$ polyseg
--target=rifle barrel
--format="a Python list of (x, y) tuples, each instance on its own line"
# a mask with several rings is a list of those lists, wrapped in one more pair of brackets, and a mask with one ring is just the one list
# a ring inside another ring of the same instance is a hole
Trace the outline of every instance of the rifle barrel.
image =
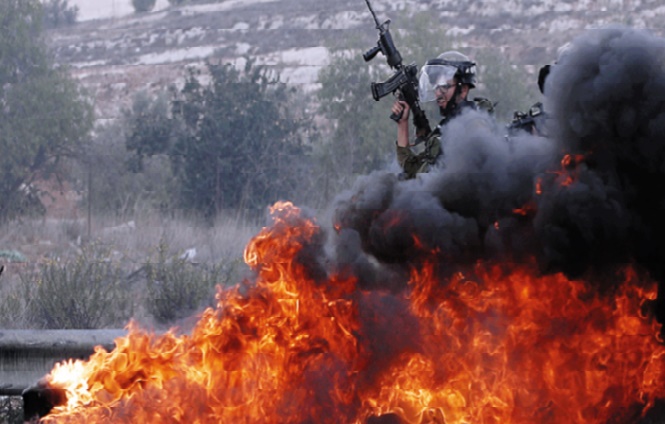
[(373, 9), (369, 1), (370, 0), (365, 0), (368, 7), (371, 13), (376, 24), (376, 29), (381, 29), (381, 26)]

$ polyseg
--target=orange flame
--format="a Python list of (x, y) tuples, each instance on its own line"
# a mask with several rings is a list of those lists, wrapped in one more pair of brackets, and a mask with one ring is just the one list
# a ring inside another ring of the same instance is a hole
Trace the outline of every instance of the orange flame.
[[(553, 172), (556, 176), (556, 180), (561, 187), (567, 187), (579, 180), (579, 170), (578, 166), (585, 161), (585, 155), (579, 154), (565, 154), (561, 161), (561, 170)], [(538, 186), (537, 191), (542, 195), (542, 186)]]
[[(218, 308), (205, 311), (190, 335), (149, 334), (130, 322), (127, 336), (116, 340), (116, 348), (109, 353), (100, 347), (87, 361), (68, 361), (57, 365), (47, 377), (50, 386), (65, 389), (68, 401), (41, 420), (45, 423), (365, 423), (370, 417), (393, 413), (405, 423), (582, 423), (632, 422), (665, 394), (665, 349), (658, 337), (661, 326), (643, 312), (645, 304), (656, 297), (656, 286), (628, 266), (622, 272), (622, 280), (615, 292), (600, 294), (586, 281), (572, 281), (561, 275), (538, 276), (533, 265), (479, 263), (442, 281), (436, 261), (414, 267), (408, 287), (402, 294), (359, 290), (356, 279), (331, 273), (303, 251), (320, 243), (321, 229), (290, 203), (275, 204), (273, 225), (264, 229), (246, 246), (245, 261), (256, 273), (255, 281), (218, 292)], [(412, 338), (409, 348), (400, 349), (395, 339), (407, 331)], [(378, 332), (368, 329), (387, 328), (384, 340), (372, 343)], [(404, 309), (381, 309), (388, 302), (406, 305)], [(399, 329), (409, 322), (417, 324), (406, 331)]]

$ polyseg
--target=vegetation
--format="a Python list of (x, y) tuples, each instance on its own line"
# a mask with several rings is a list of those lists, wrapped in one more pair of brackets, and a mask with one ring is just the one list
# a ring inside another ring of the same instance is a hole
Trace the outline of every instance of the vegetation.
[(163, 154), (145, 158), (139, 162), (134, 154), (126, 149), (126, 133), (131, 130), (131, 123), (122, 119), (99, 127), (96, 136), (82, 153), (76, 172), (79, 177), (79, 188), (83, 195), (85, 203), (95, 215), (104, 214), (111, 214), (121, 220), (129, 221), (144, 213), (155, 211), (167, 214), (177, 209), (175, 190), (176, 186), (168, 157)]
[(22, 275), (23, 302), (26, 302), (26, 315), (38, 328), (59, 329), (88, 329), (99, 328), (121, 319), (128, 320), (132, 313), (130, 300), (122, 285), (123, 281), (121, 269), (108, 261), (108, 252), (90, 245), (86, 250), (89, 253), (81, 253), (72, 259), (52, 260), (38, 265), (37, 269)]
[[(167, 329), (215, 302), (215, 287), (239, 283), (246, 268), (242, 260), (242, 250), (249, 240), (258, 231), (259, 223), (219, 217), (213, 225), (199, 225), (189, 220), (166, 220), (155, 214), (140, 219), (133, 228), (112, 225), (113, 221), (97, 216), (93, 217), (92, 242), (85, 244), (85, 253), (76, 248), (78, 235), (71, 230), (71, 222), (28, 220), (0, 226), (0, 244), (23, 246), (22, 252), (17, 252), (0, 259), (5, 268), (0, 283), (0, 328), (123, 328), (130, 318), (145, 326)], [(85, 223), (81, 221), (80, 233), (85, 231)], [(30, 245), (29, 240), (40, 240), (38, 244)]]
[(68, 0), (48, 0), (43, 3), (43, 20), (45, 28), (57, 28), (63, 26), (72, 25), (76, 23), (79, 10), (77, 6), (71, 6), (68, 4)]
[(132, 0), (133, 7), (136, 12), (147, 12), (151, 11), (155, 7), (156, 1), (157, 0)]
[(8, 0), (0, 2), (0, 84), (3, 89), (0, 93), (0, 102), (3, 106), (0, 112), (0, 167), (2, 174), (0, 181), (0, 221), (41, 211), (41, 204), (33, 184), (39, 178), (45, 179), (62, 174), (63, 159), (75, 156), (92, 128), (92, 107), (82, 96), (80, 88), (68, 76), (66, 68), (55, 65), (42, 40), (41, 16), (42, 10), (39, 0)]
[[(278, 82), (279, 76), (248, 60), (244, 68), (210, 62), (201, 70), (188, 69), (184, 85), (166, 91), (137, 92), (120, 120), (96, 128), (92, 135), (92, 108), (64, 67), (56, 67), (41, 40), (41, 25), (59, 25), (73, 9), (64, 1), (52, 0), (43, 7), (57, 18), (35, 19), (42, 13), (37, 0), (11, 0), (0, 3), (1, 36), (0, 58), (11, 57), (14, 61), (0, 60), (1, 100), (6, 107), (0, 113), (0, 168), (4, 172), (0, 184), (0, 246), (6, 253), (0, 260), (9, 265), (0, 288), (0, 326), (40, 328), (90, 328), (124, 325), (129, 316), (166, 327), (214, 303), (214, 286), (238, 282), (243, 248), (258, 228), (265, 208), (277, 200), (284, 199), (323, 209), (334, 194), (351, 185), (356, 176), (394, 166), (395, 125), (390, 119), (391, 96), (376, 102), (371, 98), (370, 83), (384, 81), (393, 73), (381, 55), (366, 64), (361, 56), (377, 38), (348, 38), (328, 47), (333, 51), (332, 63), (319, 74), (320, 89), (315, 96), (293, 90)], [(480, 65), (478, 94), (499, 102), (498, 119), (508, 118), (514, 109), (525, 109), (534, 101), (535, 82), (525, 81), (498, 51), (478, 51), (472, 56)], [(86, 220), (60, 221), (57, 233), (47, 219), (33, 221), (29, 215), (41, 209), (34, 182), (51, 176), (74, 179), (87, 207)], [(428, 14), (418, 14), (401, 29), (392, 29), (393, 37), (406, 62), (421, 65), (426, 60), (457, 45)], [(181, 254), (195, 245), (199, 252), (195, 260), (187, 259)], [(438, 119), (436, 108), (426, 109), (433, 126)], [(55, 243), (47, 253), (40, 251), (42, 240)], [(154, 0), (141, 3), (151, 11)]]
[[(386, 165), (394, 153), (389, 140), (394, 139), (394, 127), (389, 126), (391, 99), (387, 98), (375, 104), (371, 96), (370, 86), (373, 81), (380, 81), (390, 75), (384, 72), (381, 76), (380, 68), (367, 66), (359, 55), (351, 56), (341, 51), (334, 55), (333, 65), (323, 70), (318, 77), (322, 87), (318, 94), (320, 105), (319, 112), (328, 118), (333, 124), (332, 132), (327, 138), (327, 145), (322, 149), (326, 172), (335, 172), (333, 178), (347, 181), (352, 177), (370, 172)], [(345, 174), (350, 178), (342, 178)]]
[(190, 68), (183, 89), (173, 92), (169, 111), (161, 97), (151, 102), (142, 97), (135, 98), (133, 110), (127, 116), (128, 123), (127, 148), (136, 155), (132, 168), (136, 171), (142, 171), (144, 158), (164, 154), (170, 159), (176, 182), (180, 208), (199, 213), (210, 219), (223, 210), (231, 209), (248, 211), (252, 214), (262, 214), (266, 206), (287, 196), (301, 176), (298, 159), (308, 152), (300, 134), (306, 124), (294, 116), (289, 107), (292, 92), (265, 69), (248, 62), (242, 72), (227, 64), (207, 64), (208, 85), (201, 83), (201, 72)]
[(201, 306), (213, 306), (215, 287), (220, 284), (225, 285), (231, 282), (230, 278), (233, 274), (234, 265), (239, 262), (232, 262), (224, 264), (195, 264), (189, 261), (186, 252), (177, 256), (169, 256), (169, 246), (163, 239), (158, 246), (156, 258), (145, 266), (147, 281), (148, 295), (146, 299), (146, 309), (160, 323), (166, 324), (189, 316)]

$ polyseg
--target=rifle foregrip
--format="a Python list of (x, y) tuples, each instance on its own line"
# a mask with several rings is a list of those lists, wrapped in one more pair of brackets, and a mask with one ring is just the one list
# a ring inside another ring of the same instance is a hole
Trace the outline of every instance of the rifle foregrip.
[(398, 113), (399, 114), (393, 113), (391, 113), (390, 118), (396, 122), (399, 122), (403, 115), (403, 110)]

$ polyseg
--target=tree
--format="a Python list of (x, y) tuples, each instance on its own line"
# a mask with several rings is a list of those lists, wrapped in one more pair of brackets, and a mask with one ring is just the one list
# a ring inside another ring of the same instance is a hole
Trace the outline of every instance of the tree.
[(134, 8), (136, 12), (148, 12), (152, 10), (155, 6), (156, 2), (156, 0), (132, 0), (132, 3)]
[(391, 126), (389, 116), (392, 103), (390, 96), (377, 103), (372, 99), (370, 86), (373, 81), (378, 82), (390, 75), (388, 71), (382, 72), (365, 64), (360, 56), (351, 56), (339, 53), (334, 56), (333, 65), (323, 69), (319, 75), (321, 86), (318, 96), (320, 103), (319, 112), (332, 121), (334, 125), (331, 139), (332, 151), (336, 152), (337, 160), (331, 166), (347, 175), (365, 174), (385, 164), (389, 159), (387, 153), (390, 148), (390, 140), (394, 138), (395, 126)]
[(144, 161), (146, 157), (168, 153), (173, 143), (171, 139), (174, 129), (173, 121), (170, 114), (170, 101), (168, 91), (160, 92), (153, 96), (146, 91), (139, 91), (133, 98), (131, 109), (123, 111), (123, 121), (126, 128), (126, 149), (135, 154), (128, 164), (130, 169), (134, 172), (142, 172), (144, 168)]
[(182, 125), (172, 150), (176, 174), (182, 186), (184, 204), (193, 205), (207, 216), (212, 216), (224, 208), (263, 209), (266, 205), (286, 196), (298, 180), (295, 170), (306, 150), (298, 134), (303, 124), (294, 118), (289, 109), (289, 91), (285, 85), (278, 83), (278, 76), (270, 77), (266, 69), (248, 60), (243, 71), (239, 71), (229, 64), (219, 64), (207, 63), (207, 70), (211, 80), (206, 87), (199, 82), (196, 71), (191, 71), (180, 94), (180, 99), (174, 103), (174, 114)]
[(86, 147), (81, 162), (80, 176), (82, 174), (80, 189), (85, 193), (84, 200), (94, 211), (107, 214), (113, 214), (123, 219), (145, 210), (155, 210), (166, 211), (175, 207), (173, 193), (176, 186), (171, 169), (169, 157), (163, 153), (149, 157), (145, 157), (139, 162), (135, 152), (127, 151), (127, 132), (130, 131), (128, 123), (124, 120), (117, 120), (109, 124), (97, 127), (95, 136)]
[[(140, 163), (143, 157), (165, 154), (169, 157), (178, 183), (181, 206), (210, 218), (223, 209), (238, 209), (260, 211), (275, 201), (289, 197), (301, 177), (299, 173), (307, 150), (301, 138), (307, 122), (294, 116), (293, 92), (265, 69), (248, 60), (242, 72), (229, 64), (206, 63), (204, 76), (200, 70), (189, 68), (183, 89), (173, 90), (170, 115), (166, 116), (158, 103), (159, 99), (153, 100), (153, 104), (135, 104), (126, 146), (137, 155), (137, 171), (141, 170)], [(204, 77), (210, 81), (205, 85), (200, 81)]]
[(55, 28), (67, 25), (72, 25), (76, 23), (79, 10), (77, 6), (69, 6), (68, 0), (48, 0), (43, 3), (43, 19), (45, 28)]
[(12, 218), (41, 206), (31, 185), (37, 178), (48, 178), (59, 170), (58, 166), (64, 158), (76, 156), (78, 149), (92, 128), (92, 107), (84, 98), (78, 85), (68, 76), (66, 68), (57, 66), (48, 51), (41, 37), (42, 7), (38, 0), (3, 0), (0, 5), (0, 85), (3, 89), (0, 93), (0, 167), (2, 174), (0, 181), (0, 219)]

